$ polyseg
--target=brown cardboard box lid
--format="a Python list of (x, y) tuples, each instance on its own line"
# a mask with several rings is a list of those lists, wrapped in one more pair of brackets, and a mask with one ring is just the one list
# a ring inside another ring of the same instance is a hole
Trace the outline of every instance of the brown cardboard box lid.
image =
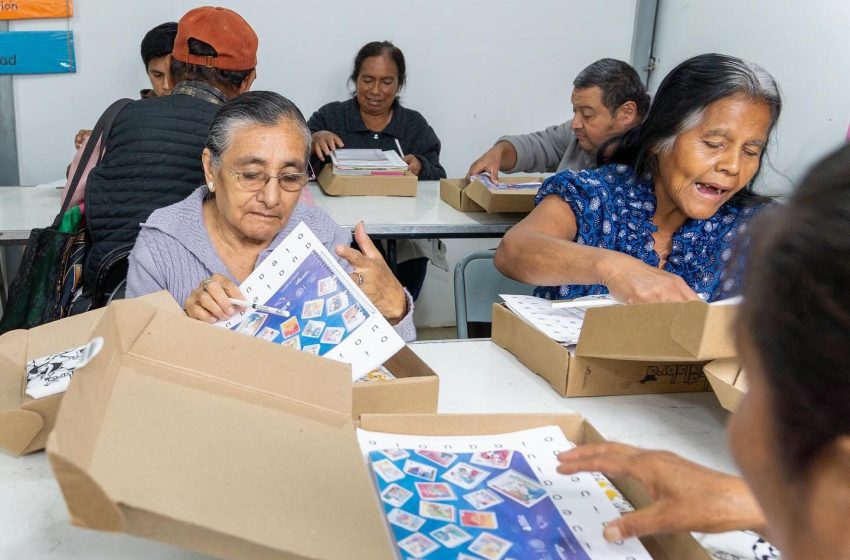
[(377, 497), (352, 429), (350, 366), (159, 311), (144, 303), (130, 300), (111, 306), (94, 331), (106, 341), (100, 353), (77, 375), (65, 395), (57, 424), (47, 443), (49, 456), (75, 525), (136, 534), (226, 558), (393, 558)]
[(407, 171), (404, 176), (376, 176), (338, 175), (334, 174), (332, 163), (324, 166), (317, 179), (318, 183), (326, 194), (336, 196), (342, 195), (359, 196), (416, 196), (417, 191), (418, 177)]
[(748, 390), (748, 386), (745, 373), (736, 358), (728, 358), (713, 361), (704, 366), (704, 371), (722, 407), (731, 412), (735, 411)]
[[(511, 190), (491, 191), (481, 181), (473, 180), (464, 189), (464, 193), (473, 201), (490, 213), (530, 213), (534, 208), (534, 199), (540, 187)], [(542, 182), (543, 178), (539, 176), (524, 177), (520, 176), (500, 176), (499, 182), (512, 184), (528, 182)]]
[(590, 357), (631, 360), (701, 361), (736, 356), (736, 351), (733, 326), (738, 307), (735, 303), (710, 304), (700, 301), (646, 304), (592, 308), (587, 311), (576, 350), (576, 355)]
[[(539, 413), (533, 414), (368, 414), (361, 416), (360, 427), (366, 430), (382, 432), (421, 435), (486, 435), (504, 433), (551, 425), (559, 426), (568, 439), (576, 444), (599, 443), (606, 441), (593, 426), (578, 413)], [(658, 535), (640, 539), (655, 560), (710, 560), (710, 556), (688, 533)], [(643, 487), (634, 480), (614, 478), (613, 482), (628, 500), (637, 508), (647, 507), (652, 501)]]
[[(53, 427), (62, 395), (55, 395), (41, 399), (33, 399), (26, 394), (26, 364), (31, 360), (83, 345), (93, 338), (91, 332), (106, 310), (101, 308), (55, 321), (27, 330), (15, 330), (0, 336), (0, 446), (17, 456), (43, 449), (49, 432)], [(164, 291), (142, 297), (146, 302), (166, 310), (182, 312), (181, 307)]]
[(440, 198), (451, 206), (460, 211), (465, 212), (482, 212), (486, 210), (470, 199), (464, 191), (465, 187), (469, 184), (468, 180), (464, 178), (454, 178), (450, 179), (440, 179)]

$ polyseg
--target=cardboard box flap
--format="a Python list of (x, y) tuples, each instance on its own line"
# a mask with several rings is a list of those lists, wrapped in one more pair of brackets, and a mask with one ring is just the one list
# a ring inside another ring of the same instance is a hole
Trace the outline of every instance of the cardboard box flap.
[[(59, 483), (69, 510), (72, 525), (107, 531), (123, 531), (126, 527), (125, 517), (120, 510), (86, 472), (73, 463), (55, 454), (49, 454), (50, 464)], [(53, 439), (52, 434), (48, 440)]]
[[(544, 334), (531, 324), (511, 311), (502, 303), (494, 303), (492, 307), (492, 341), (496, 344), (513, 352), (522, 363), (542, 377), (561, 395), (566, 395), (568, 382), (569, 354), (564, 347)], [(522, 341), (521, 344), (514, 344), (515, 341)]]
[(583, 441), (586, 423), (580, 413), (531, 413), (527, 414), (362, 414), (359, 425), (364, 430), (381, 432), (411, 434), (416, 435), (448, 435), (461, 434), (473, 436), (498, 434), (530, 429), (547, 425), (555, 425), (560, 427), (571, 441)]
[[(341, 412), (306, 404), (276, 390), (300, 390), (322, 377), (338, 377), (348, 400), (352, 389), (347, 366), (322, 359), (303, 361), (266, 356), (265, 347), (289, 358), (287, 349), (160, 312), (132, 301), (110, 309), (99, 327), (115, 330), (99, 355), (74, 380), (65, 395), (56, 428), (48, 441), (48, 453), (76, 522), (82, 526), (110, 527), (220, 555), (223, 548), (210, 549), (207, 542), (225, 543), (228, 558), (249, 558), (249, 551), (264, 551), (263, 557), (346, 558), (393, 558), (377, 498), (352, 431), (348, 408)], [(123, 352), (115, 340), (127, 312), (135, 316), (146, 310), (152, 313), (136, 340)], [(306, 378), (302, 383), (263, 383), (256, 377), (270, 358), (280, 370), (265, 370), (267, 375)], [(238, 353), (243, 357), (234, 363), (231, 339), (250, 344)], [(343, 367), (336, 375), (313, 370)], [(168, 352), (182, 351), (171, 359), (177, 366), (164, 360)], [(95, 513), (90, 513), (86, 500), (96, 500)], [(175, 340), (167, 345), (160, 335), (165, 332)], [(201, 366), (214, 368), (214, 375), (200, 372)], [(197, 343), (182, 347), (184, 337)], [(174, 529), (178, 527), (194, 527), (189, 533)]]
[(23, 396), (25, 377), (21, 368), (25, 368), (28, 338), (28, 330), (14, 330), (0, 336), (0, 410), (18, 409)]
[(733, 356), (736, 352), (731, 326), (738, 308), (734, 305), (710, 305), (700, 301), (663, 303), (593, 308), (587, 311), (576, 350), (577, 356), (626, 360), (701, 361)]
[(228, 384), (235, 384), (281, 398), (291, 399), (308, 405), (330, 410), (349, 416), (352, 406), (350, 365), (328, 359), (252, 337), (242, 335), (192, 319), (158, 312), (151, 320), (144, 333), (139, 336), (129, 350), (130, 355), (190, 371), (195, 375), (213, 378)]
[(737, 356), (737, 351), (734, 333), (734, 326), (739, 306), (731, 303), (713, 304), (707, 304), (700, 302), (691, 302), (675, 317), (671, 329), (671, 338), (696, 357), (708, 359), (731, 357)]
[(748, 386), (745, 373), (736, 358), (729, 358), (712, 361), (704, 366), (705, 373), (723, 409), (734, 412), (748, 390)]
[(440, 198), (454, 208), (463, 212), (483, 212), (485, 209), (473, 201), (464, 193), (464, 189), (468, 184), (467, 178), (454, 178), (452, 179), (441, 179), (439, 183), (440, 187)]
[(24, 454), (31, 443), (44, 427), (44, 419), (40, 414), (31, 411), (18, 409), (0, 410), (0, 445), (11, 453), (17, 456)]

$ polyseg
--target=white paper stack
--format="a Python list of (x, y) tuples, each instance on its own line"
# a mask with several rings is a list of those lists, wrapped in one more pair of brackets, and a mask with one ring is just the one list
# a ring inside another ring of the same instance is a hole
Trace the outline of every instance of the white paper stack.
[(545, 299), (531, 296), (523, 296), (502, 294), (500, 296), (511, 311), (557, 342), (567, 346), (577, 344), (585, 313), (585, 308), (571, 308), (563, 309), (553, 308), (550, 301)]
[(543, 183), (534, 181), (530, 182), (516, 183), (498, 182), (493, 180), (488, 173), (483, 173), (481, 174), (475, 174), (470, 176), (470, 180), (476, 180), (480, 182), (490, 190), (510, 190), (533, 189), (538, 189)]
[(377, 149), (338, 149), (331, 153), (331, 158), (334, 165), (334, 173), (340, 175), (403, 175), (408, 166), (395, 151), (390, 150), (384, 151)]

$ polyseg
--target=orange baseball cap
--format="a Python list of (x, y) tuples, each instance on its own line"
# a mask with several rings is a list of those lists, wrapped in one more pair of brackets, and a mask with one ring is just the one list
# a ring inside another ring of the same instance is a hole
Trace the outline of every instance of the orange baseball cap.
[[(181, 62), (193, 64), (225, 70), (238, 71), (250, 70), (256, 67), (257, 59), (258, 38), (251, 26), (237, 13), (226, 8), (206, 6), (190, 10), (179, 20), (177, 34), (173, 45), (172, 57)], [(207, 43), (215, 49), (217, 56), (192, 55), (189, 51), (189, 38), (191, 38)]]

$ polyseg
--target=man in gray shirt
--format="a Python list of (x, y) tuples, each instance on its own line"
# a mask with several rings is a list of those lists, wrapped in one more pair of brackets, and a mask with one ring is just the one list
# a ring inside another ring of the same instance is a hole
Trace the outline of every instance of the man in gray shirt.
[(636, 71), (628, 63), (605, 57), (593, 63), (580, 72), (573, 82), (574, 87), (571, 97), (574, 115), (572, 119), (531, 134), (504, 136), (469, 167), (468, 175), (487, 172), (496, 180), (499, 171), (510, 173), (521, 172), (553, 172), (569, 169), (577, 170), (596, 166), (598, 148), (607, 140), (623, 133), (641, 123), (649, 108), (650, 98)]

